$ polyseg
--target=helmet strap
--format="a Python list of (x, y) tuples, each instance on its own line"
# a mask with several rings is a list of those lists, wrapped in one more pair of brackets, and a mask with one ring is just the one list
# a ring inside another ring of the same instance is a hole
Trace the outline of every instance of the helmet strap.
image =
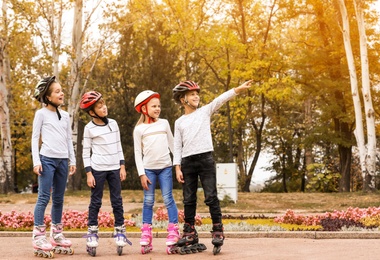
[(90, 113), (90, 116), (94, 117), (92, 118), (97, 118), (102, 120), (105, 124), (106, 125), (107, 125), (109, 121), (107, 117), (101, 117), (93, 110), (92, 110), (95, 115), (96, 116), (92, 116)]
[(141, 107), (141, 112), (146, 116), (148, 117), (148, 124), (155, 122), (155, 119), (153, 117), (149, 116), (148, 111), (148, 107), (146, 105), (146, 104), (144, 105), (145, 109), (145, 113)]
[(60, 105), (55, 105), (55, 104), (48, 100), (47, 99), (47, 103), (53, 106), (54, 107), (55, 107), (57, 115), (59, 120), (61, 120), (61, 115), (58, 108), (59, 106)]
[(195, 110), (197, 109), (197, 107), (190, 104), (187, 99), (186, 95), (185, 94), (184, 100), (184, 104)]

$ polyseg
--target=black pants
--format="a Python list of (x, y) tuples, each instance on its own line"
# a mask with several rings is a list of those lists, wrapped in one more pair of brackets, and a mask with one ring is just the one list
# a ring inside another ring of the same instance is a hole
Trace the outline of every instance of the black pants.
[(195, 221), (197, 202), (198, 176), (199, 177), (204, 193), (205, 199), (205, 203), (209, 208), (209, 210), (213, 223), (221, 223), (222, 217), (219, 201), (217, 195), (216, 171), (214, 159), (211, 152), (207, 152), (182, 158), (181, 167), (184, 179), (183, 190), (185, 222), (193, 225)]
[(96, 184), (95, 188), (91, 188), (91, 201), (89, 206), (88, 219), (88, 226), (98, 226), (98, 215), (102, 204), (102, 200), (105, 182), (106, 180), (108, 183), (111, 203), (115, 220), (115, 226), (120, 226), (124, 224), (124, 213), (122, 200), (121, 193), (121, 189), (120, 170), (106, 171), (96, 171), (92, 169), (92, 173), (95, 179)]

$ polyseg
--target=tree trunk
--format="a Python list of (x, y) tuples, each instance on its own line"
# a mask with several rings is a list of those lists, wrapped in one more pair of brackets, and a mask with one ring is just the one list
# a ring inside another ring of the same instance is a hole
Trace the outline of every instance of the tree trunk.
[(366, 155), (366, 150), (364, 136), (363, 122), (360, 98), (358, 92), (358, 87), (357, 76), (350, 38), (350, 32), (349, 21), (347, 12), (344, 0), (338, 0), (338, 2), (342, 18), (343, 30), (343, 37), (346, 55), (349, 70), (351, 86), (352, 97), (354, 106), (356, 127), (354, 132), (356, 139), (359, 152), (359, 156), (362, 174), (363, 180), (363, 188), (365, 191), (369, 187), (365, 184), (366, 176), (366, 169), (365, 165), (366, 165), (365, 159)]
[[(303, 169), (303, 173), (301, 183), (301, 191), (304, 192), (306, 187), (306, 180), (309, 175), (307, 170), (308, 166), (312, 164), (314, 160), (313, 158), (312, 145), (313, 144), (306, 143), (305, 146), (304, 165)], [(310, 97), (308, 97), (305, 102), (304, 104), (305, 118), (305, 137), (306, 139), (309, 135), (310, 131), (312, 127), (312, 116), (311, 107), (312, 101)]]
[(0, 120), (1, 124), (0, 129), (0, 137), (1, 135), (0, 148), (0, 194), (5, 194), (14, 191), (14, 184), (12, 172), (12, 147), (10, 129), (10, 121), (9, 108), (8, 106), (9, 102), (9, 98), (7, 86), (7, 81), (10, 77), (10, 71), (8, 58), (6, 50), (7, 40), (8, 35), (7, 28), (7, 1), (4, 0), (2, 7), (2, 19), (0, 27), (0, 97)]
[[(81, 183), (82, 185), (82, 178), (84, 175), (84, 167), (83, 163), (82, 154), (77, 152), (76, 156), (76, 160), (77, 164), (76, 163), (77, 170), (75, 174), (70, 177), (67, 188), (72, 191), (79, 190), (83, 189), (82, 188)], [(81, 120), (79, 120), (77, 126), (78, 124), (78, 140), (82, 140), (84, 131), (85, 123)], [(80, 151), (83, 149), (82, 142), (78, 142), (77, 145), (77, 150)]]
[(82, 66), (82, 51), (83, 31), (82, 33), (83, 0), (76, 0), (74, 11), (74, 18), (73, 29), (72, 42), (74, 57), (72, 60), (71, 73), (71, 80), (72, 88), (69, 106), (68, 111), (70, 115), (71, 120), (72, 132), (72, 136), (74, 148), (75, 153), (77, 157), (77, 168), (78, 174), (73, 175), (69, 180), (69, 186), (68, 184), (70, 190), (81, 190), (81, 176), (80, 172), (83, 170), (79, 168), (79, 161), (83, 161), (80, 152), (83, 150), (79, 148), (81, 142), (81, 138), (78, 133), (78, 105), (80, 97), (80, 93), (79, 89), (81, 82), (81, 76), (80, 69)]
[(262, 148), (262, 143), (263, 131), (265, 123), (266, 118), (265, 111), (265, 104), (266, 100), (263, 94), (261, 96), (261, 121), (259, 126), (257, 126), (255, 120), (253, 119), (252, 118), (251, 123), (254, 129), (256, 138), (256, 150), (251, 165), (250, 165), (246, 180), (244, 187), (243, 192), (248, 192), (251, 190), (249, 189), (252, 179), (253, 173), (260, 155)]
[(341, 176), (339, 186), (339, 191), (342, 192), (350, 192), (351, 172), (352, 151), (352, 147), (345, 147), (341, 145), (339, 145), (338, 151), (339, 149), (340, 163), (340, 168)]
[[(339, 191), (344, 192), (349, 192), (350, 190), (351, 171), (352, 151), (352, 146), (342, 145), (344, 144), (338, 143), (339, 161), (339, 165), (340, 165), (339, 169), (341, 177), (339, 184)], [(350, 129), (349, 124), (345, 122), (338, 118), (334, 118), (335, 133), (339, 133), (341, 139), (345, 140), (345, 143), (351, 143), (352, 135), (352, 129)], [(335, 91), (335, 97), (336, 103), (344, 103), (344, 97), (341, 91)], [(347, 113), (346, 109), (344, 105), (342, 105), (342, 112)]]
[(362, 87), (362, 93), (364, 104), (364, 111), (366, 121), (367, 141), (367, 148), (365, 160), (366, 172), (365, 171), (366, 179), (365, 177), (366, 182), (364, 186), (363, 186), (365, 190), (375, 190), (376, 186), (375, 184), (376, 162), (376, 141), (375, 118), (375, 113), (373, 107), (370, 87), (369, 70), (368, 60), (367, 41), (366, 37), (364, 17), (362, 8), (364, 3), (362, 0), (354, 0), (354, 4), (356, 16), (358, 27), (360, 43), (360, 52)]

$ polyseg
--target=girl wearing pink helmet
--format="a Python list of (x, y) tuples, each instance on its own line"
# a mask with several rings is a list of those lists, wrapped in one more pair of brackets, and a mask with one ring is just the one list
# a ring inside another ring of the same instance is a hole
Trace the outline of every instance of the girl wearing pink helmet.
[(161, 110), (160, 99), (159, 93), (147, 90), (142, 92), (136, 97), (134, 105), (137, 112), (141, 114), (140, 118), (136, 125), (133, 133), (134, 141), (134, 149), (136, 166), (144, 192), (142, 220), (143, 224), (141, 229), (142, 233), (140, 241), (142, 255), (152, 251), (152, 226), (153, 208), (155, 200), (155, 189), (157, 180), (160, 186), (163, 199), (168, 212), (169, 223), (167, 228), (168, 234), (166, 242), (168, 255), (176, 251), (176, 244), (179, 238), (178, 223), (178, 210), (172, 194), (173, 185), (172, 180), (172, 163), (169, 151), (173, 151), (173, 137), (168, 120), (159, 118)]

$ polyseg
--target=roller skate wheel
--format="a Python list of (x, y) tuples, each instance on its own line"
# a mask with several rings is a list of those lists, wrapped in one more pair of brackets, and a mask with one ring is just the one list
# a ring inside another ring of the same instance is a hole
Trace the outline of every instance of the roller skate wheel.
[(174, 254), (178, 253), (178, 248), (176, 246), (172, 245), (173, 246), (168, 246), (166, 249), (167, 254)]
[(69, 248), (67, 252), (69, 255), (73, 255), (74, 254), (74, 250), (71, 248)]
[(142, 254), (146, 254), (152, 251), (152, 249), (153, 249), (151, 245), (145, 245), (141, 247), (141, 252)]
[(123, 251), (123, 247), (119, 246), (117, 248), (117, 252), (119, 256), (121, 256)]
[(221, 251), (221, 247), (219, 246), (214, 246), (213, 250), (213, 254), (215, 255), (219, 253)]
[(190, 249), (190, 251), (186, 249), (188, 248), (185, 247), (181, 247), (179, 251), (180, 254), (183, 255), (188, 254), (192, 251)]
[(96, 256), (96, 247), (88, 247), (87, 250), (88, 254), (94, 257)]

